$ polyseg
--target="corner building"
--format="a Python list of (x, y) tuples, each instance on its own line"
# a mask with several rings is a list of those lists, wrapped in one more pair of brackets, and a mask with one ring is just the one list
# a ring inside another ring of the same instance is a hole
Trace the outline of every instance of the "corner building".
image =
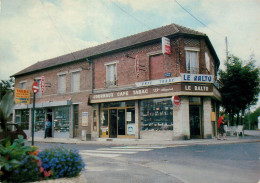
[[(163, 139), (167, 140), (199, 138), (211, 138), (216, 135), (216, 124), (221, 98), (216, 81), (216, 77), (220, 63), (215, 51), (209, 39), (205, 34), (174, 24), (161, 27), (100, 45), (37, 63), (13, 75), (15, 79), (15, 88), (30, 89), (34, 79), (39, 82), (40, 77), (44, 75), (46, 84), (45, 92), (37, 94), (36, 101), (36, 132), (42, 133), (42, 122), (48, 117), (53, 123), (53, 137), (92, 139), (109, 138)], [(16, 104), (14, 120), (29, 130), (31, 126), (32, 104)], [(173, 96), (177, 96), (178, 101), (173, 100)]]

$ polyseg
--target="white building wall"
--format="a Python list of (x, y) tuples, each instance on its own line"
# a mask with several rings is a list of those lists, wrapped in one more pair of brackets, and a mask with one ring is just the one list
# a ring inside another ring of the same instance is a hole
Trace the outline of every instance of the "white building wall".
[(173, 124), (173, 139), (190, 139), (190, 133), (189, 114), (189, 98), (186, 96), (180, 96), (181, 103), (180, 106), (176, 107), (175, 105), (173, 108), (173, 117), (174, 115)]
[(212, 132), (213, 128), (213, 122), (211, 122), (211, 98), (209, 97), (203, 97), (203, 125), (204, 129), (203, 134), (204, 138), (212, 138), (213, 130)]

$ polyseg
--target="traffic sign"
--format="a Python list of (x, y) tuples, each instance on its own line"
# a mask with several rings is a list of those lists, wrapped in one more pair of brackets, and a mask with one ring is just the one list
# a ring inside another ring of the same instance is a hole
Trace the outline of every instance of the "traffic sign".
[(41, 89), (41, 93), (44, 93), (45, 87), (45, 77), (43, 76), (42, 75), (40, 85)]
[(172, 100), (175, 105), (178, 106), (180, 105), (180, 99), (178, 95), (176, 95), (172, 97)]
[(38, 93), (39, 90), (39, 86), (37, 81), (34, 81), (32, 87), (33, 93)]

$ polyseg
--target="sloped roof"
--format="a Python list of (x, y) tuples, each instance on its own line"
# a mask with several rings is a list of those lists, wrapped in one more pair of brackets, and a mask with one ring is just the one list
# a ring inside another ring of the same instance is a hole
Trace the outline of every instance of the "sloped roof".
[[(164, 36), (169, 36), (177, 34), (185, 34), (199, 36), (203, 36), (207, 37), (206, 34), (198, 32), (188, 28), (175, 24), (171, 24), (165, 26), (147, 31), (122, 38), (109, 42), (103, 44), (88, 48), (68, 54), (49, 59), (42, 61), (36, 63), (13, 75), (13, 77), (16, 76), (23, 75), (28, 73), (33, 72), (68, 63), (89, 57), (98, 56), (98, 55), (121, 49), (140, 44), (150, 41), (154, 40), (159, 39)], [(213, 47), (212, 48), (214, 51)]]

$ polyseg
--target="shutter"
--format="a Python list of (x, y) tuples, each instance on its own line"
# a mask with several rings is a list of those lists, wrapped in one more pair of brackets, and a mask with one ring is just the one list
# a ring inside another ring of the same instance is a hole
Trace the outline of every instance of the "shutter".
[(80, 91), (80, 72), (73, 72), (72, 75), (72, 82), (71, 80), (72, 84), (72, 92), (75, 92)]

